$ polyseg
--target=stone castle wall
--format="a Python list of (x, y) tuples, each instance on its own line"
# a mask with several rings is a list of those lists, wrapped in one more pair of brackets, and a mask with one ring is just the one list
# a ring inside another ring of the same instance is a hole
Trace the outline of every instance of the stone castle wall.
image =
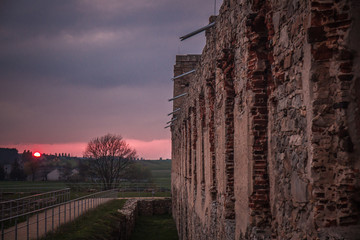
[(360, 197), (360, 60), (360, 2), (355, 0), (318, 0), (314, 1), (256, 0), (252, 1), (234, 0), (224, 0), (218, 16), (209, 19), (216, 22), (214, 27), (206, 31), (206, 43), (202, 55), (187, 55), (177, 56), (174, 71), (175, 76), (195, 68), (196, 72), (185, 77), (174, 80), (174, 96), (185, 92), (189, 94), (174, 101), (174, 109), (182, 108), (174, 114), (177, 119), (171, 126), (172, 138), (172, 175), (173, 213), (181, 239), (320, 239), (358, 236)]

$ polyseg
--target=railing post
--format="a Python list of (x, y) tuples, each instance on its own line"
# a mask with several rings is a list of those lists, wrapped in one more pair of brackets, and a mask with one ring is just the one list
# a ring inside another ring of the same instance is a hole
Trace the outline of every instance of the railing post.
[(16, 213), (17, 216), (19, 213), (18, 214), (19, 210), (19, 201), (15, 201), (17, 202)]
[(54, 229), (54, 208), (52, 208), (52, 232)]
[(45, 217), (44, 221), (45, 223), (44, 227), (45, 231), (45, 235), (46, 237), (47, 229), (47, 208), (45, 211)]
[(39, 215), (37, 212), (37, 227), (36, 234), (38, 240), (39, 237)]
[(66, 223), (66, 204), (65, 202), (64, 209), (64, 223)]
[(27, 215), (27, 217), (25, 218), (27, 218), (26, 222), (27, 232), (26, 239), (29, 240), (29, 215)]
[(1, 227), (1, 239), (4, 240), (4, 222), (2, 222)]
[(17, 229), (18, 231), (17, 220), (19, 219), (15, 218), (15, 240), (17, 240), (17, 232), (18, 234)]

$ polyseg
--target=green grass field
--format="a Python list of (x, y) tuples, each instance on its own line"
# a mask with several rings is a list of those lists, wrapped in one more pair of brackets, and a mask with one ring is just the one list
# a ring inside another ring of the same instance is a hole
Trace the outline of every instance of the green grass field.
[(58, 182), (52, 181), (54, 182), (48, 181), (34, 181), (36, 182), (28, 181), (0, 181), (0, 189), (5, 189), (3, 190), (9, 189), (13, 189), (24, 190), (24, 188), (37, 188), (42, 189), (40, 188), (49, 189), (58, 189), (65, 188), (67, 187), (65, 182)]
[(152, 174), (152, 179), (155, 184), (159, 187), (161, 187), (169, 189), (171, 188), (171, 160), (140, 160), (136, 162), (138, 162), (144, 166), (149, 168)]
[(133, 240), (177, 240), (178, 238), (176, 227), (175, 223), (171, 215), (158, 215), (154, 216), (139, 216), (136, 221), (136, 225), (132, 235), (130, 239)]
[(171, 170), (171, 160), (140, 160), (138, 161), (137, 161), (145, 166), (150, 168), (150, 170)]
[[(95, 189), (99, 190), (100, 185), (97, 186), (90, 183), (76, 183), (48, 181), (0, 181), (0, 197), (2, 200), (19, 198), (33, 194), (61, 189), (69, 187), (71, 188), (71, 199), (85, 195), (89, 189)], [(146, 189), (151, 188), (159, 189), (164, 188), (170, 191), (171, 187), (171, 160), (140, 160), (136, 161), (144, 166), (149, 168), (152, 174), (152, 183), (145, 182), (135, 183), (123, 182), (119, 185), (125, 187), (137, 187), (139, 188), (138, 192), (146, 191)], [(145, 192), (141, 195), (145, 195), (147, 196), (152, 194)], [(128, 194), (132, 195), (134, 191), (130, 189), (130, 190), (126, 192), (133, 192)], [(6, 195), (10, 192), (14, 193), (16, 194)], [(157, 195), (161, 194), (156, 193)]]

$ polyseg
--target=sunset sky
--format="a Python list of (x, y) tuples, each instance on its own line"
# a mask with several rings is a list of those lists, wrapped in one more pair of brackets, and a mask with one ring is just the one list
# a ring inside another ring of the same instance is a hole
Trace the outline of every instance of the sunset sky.
[[(176, 54), (201, 53), (205, 40), (204, 33), (182, 42), (178, 41), (180, 36), (207, 25), (209, 16), (214, 14), (214, 0), (44, 0), (1, 0), (0, 6), (0, 147), (16, 147), (21, 152), (25, 149), (54, 153), (62, 152), (82, 156), (86, 143), (93, 138), (109, 133), (122, 135), (130, 145), (137, 149), (139, 157), (151, 159), (171, 157), (170, 129), (164, 129), (165, 123), (170, 120), (167, 114), (173, 109), (167, 99), (172, 97), (172, 84), (173, 68)], [(217, 11), (221, 3), (217, 0)]]

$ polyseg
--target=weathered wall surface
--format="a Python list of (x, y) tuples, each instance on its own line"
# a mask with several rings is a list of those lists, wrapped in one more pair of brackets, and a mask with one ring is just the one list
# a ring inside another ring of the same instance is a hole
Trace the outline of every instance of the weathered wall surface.
[(174, 71), (175, 76), (196, 68), (196, 73), (174, 80), (174, 96), (186, 92), (187, 96), (174, 100), (174, 109), (181, 108), (175, 115), (177, 119), (171, 127), (173, 168), (172, 173), (173, 213), (181, 239), (326, 239), (357, 238), (359, 234), (360, 148), (360, 38), (360, 3), (355, 0), (323, 0), (311, 1), (259, 0), (255, 1), (225, 0), (218, 16), (210, 18), (210, 22), (216, 21), (216, 26), (206, 31), (207, 41), (201, 56), (195, 55), (177, 56)]

